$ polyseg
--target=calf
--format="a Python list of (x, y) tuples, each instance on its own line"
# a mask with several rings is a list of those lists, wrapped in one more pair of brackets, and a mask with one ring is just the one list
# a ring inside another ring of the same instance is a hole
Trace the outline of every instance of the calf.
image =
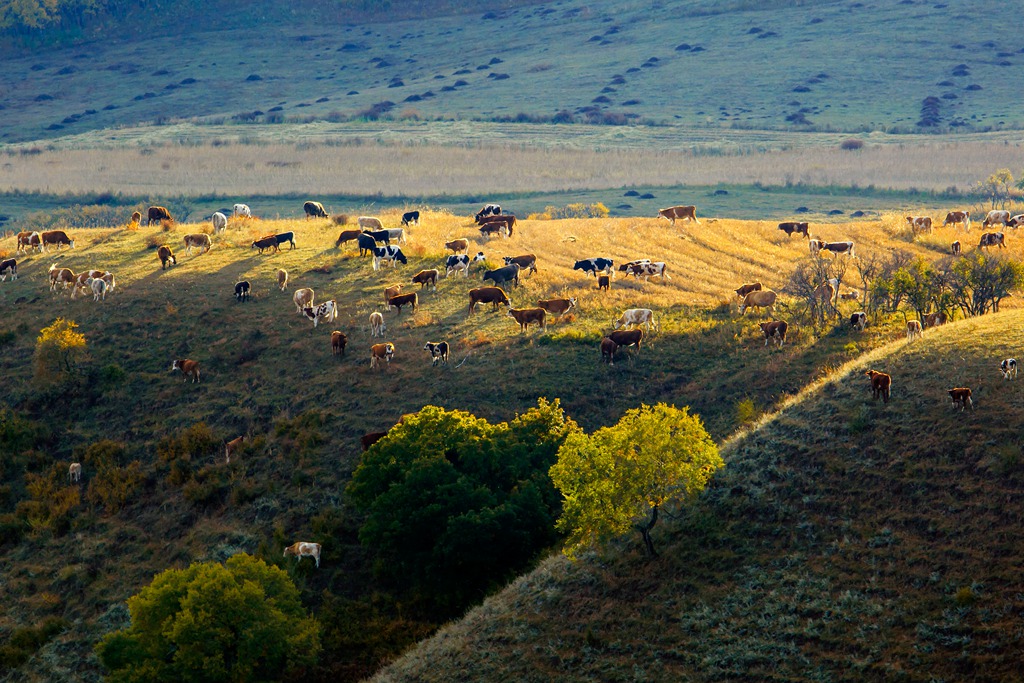
[(970, 406), (971, 410), (974, 411), (974, 405), (972, 399), (972, 392), (970, 388), (962, 387), (949, 390), (948, 391), (954, 409), (958, 404), (961, 408), (962, 413), (966, 407)]
[(997, 232), (993, 233), (983, 233), (978, 247), (981, 249), (994, 246), (998, 246), (1000, 248), (1005, 248), (1004, 235), (1002, 232)]
[(905, 217), (911, 228), (912, 232), (932, 232), (932, 219), (928, 216), (908, 216)]
[(449, 357), (449, 346), (448, 342), (443, 341), (441, 342), (427, 342), (424, 347), (430, 354), (432, 361), (432, 366), (436, 366), (439, 362), (443, 365), (447, 365)]
[(762, 291), (762, 283), (758, 282), (748, 284), (744, 284), (735, 290), (734, 290), (738, 297), (745, 298), (748, 293), (755, 291)]
[(232, 454), (243, 445), (246, 436), (242, 435), (225, 443), (225, 453), (226, 463), (230, 464)]
[(405, 305), (411, 305), (414, 312), (418, 303), (418, 295), (415, 291), (411, 293), (395, 296), (388, 300), (387, 304), (389, 309), (395, 307), (400, 315), (401, 308)]
[(317, 569), (319, 566), (322, 546), (318, 543), (304, 542), (297, 542), (292, 545), (285, 548), (283, 556), (286, 557), (290, 555), (296, 556), (301, 560), (302, 557), (311, 557), (315, 559)]
[(258, 249), (258, 253), (261, 254), (265, 251), (263, 250), (272, 249), (275, 251), (279, 251), (279, 246), (276, 237), (272, 235), (262, 237), (252, 243), (251, 248)]
[(283, 269), (277, 269), (277, 281), (280, 291), (285, 291), (287, 287), (288, 283), (288, 273)]
[(599, 291), (603, 289), (606, 291), (610, 291), (610, 277), (607, 275), (599, 275), (598, 278), (598, 289)]
[(530, 323), (536, 323), (542, 330), (546, 330), (546, 313), (543, 308), (521, 309), (514, 309), (510, 307), (507, 312), (508, 317), (514, 318), (520, 325), (522, 334), (526, 332)]
[(536, 263), (536, 256), (532, 254), (528, 254), (512, 257), (502, 257), (506, 265), (510, 265), (514, 264), (519, 266), (521, 270), (528, 269), (530, 270), (531, 274), (537, 272)]
[(347, 336), (343, 333), (339, 331), (333, 331), (331, 334), (332, 355), (344, 355), (346, 344), (347, 346)]
[(850, 320), (851, 327), (863, 331), (866, 325), (866, 312), (856, 312), (851, 314)]
[(297, 311), (300, 315), (305, 308), (312, 306), (314, 298), (314, 291), (309, 288), (302, 288), (295, 291), (293, 295), (293, 303), (297, 306)]
[(602, 361), (606, 362), (611, 365), (614, 365), (614, 355), (618, 347), (616, 343), (609, 337), (604, 337), (601, 342), (600, 347)]
[(952, 211), (947, 213), (943, 225), (945, 227), (953, 224), (955, 228), (959, 224), (963, 224), (967, 233), (969, 233), (970, 229), (971, 216), (970, 211)]
[(638, 309), (627, 309), (614, 324), (614, 329), (617, 330), (621, 327), (646, 325), (649, 332), (652, 327), (658, 327), (651, 309)]
[(0, 281), (6, 281), (7, 275), (11, 274), (12, 282), (18, 279), (17, 267), (17, 263), (16, 259), (12, 258), (0, 261)]
[(371, 345), (371, 369), (375, 368), (383, 361), (389, 364), (395, 352), (395, 348), (393, 343), (388, 342)]
[(166, 269), (169, 263), (172, 265), (176, 265), (176, 258), (171, 249), (168, 245), (161, 245), (158, 249), (158, 256), (161, 262), (162, 270)]
[(220, 212), (215, 212), (211, 217), (214, 230), (215, 233), (220, 233), (226, 230), (228, 222), (226, 215)]
[(988, 212), (987, 216), (983, 222), (983, 227), (987, 228), (992, 225), (998, 224), (1007, 225), (1011, 217), (1009, 211), (1001, 210), (993, 210)]
[(700, 224), (695, 215), (696, 207), (692, 205), (687, 206), (675, 206), (659, 210), (658, 214), (658, 218), (666, 218), (674, 225), (676, 219), (692, 220), (694, 222)]
[(329, 300), (314, 307), (306, 307), (302, 309), (303, 315), (314, 323), (314, 330), (320, 321), (331, 322), (337, 319), (337, 305), (335, 300)]
[(386, 328), (383, 316), (380, 312), (372, 312), (369, 317), (369, 321), (371, 329), (371, 337), (383, 337), (386, 330)]
[(320, 202), (310, 201), (306, 201), (303, 205), (306, 220), (313, 217), (322, 218), (327, 218), (328, 214)]
[(912, 341), (915, 337), (918, 338), (922, 337), (922, 326), (919, 320), (911, 320), (906, 323), (907, 331), (907, 337), (908, 341)]
[(559, 317), (576, 307), (578, 300), (574, 297), (569, 298), (563, 298), (538, 301), (538, 306), (554, 316)]
[(353, 229), (349, 230), (343, 230), (336, 241), (335, 248), (338, 248), (345, 243), (352, 240), (356, 240), (364, 233), (360, 230)]
[(485, 272), (483, 276), (483, 281), (491, 280), (496, 286), (500, 286), (508, 282), (512, 282), (514, 286), (519, 286), (519, 278), (520, 266), (514, 263), (497, 269)]
[(482, 287), (469, 290), (469, 296), (470, 300), (469, 307), (469, 314), (473, 313), (475, 308), (478, 303), (491, 303), (495, 311), (499, 304), (503, 304), (510, 308), (511, 303), (505, 292), (499, 287)]
[(200, 382), (200, 373), (199, 362), (186, 359), (173, 360), (170, 371), (173, 372), (177, 370), (181, 371), (186, 382), (191, 378), (193, 383)]
[(880, 396), (885, 404), (889, 402), (891, 385), (891, 376), (881, 372), (873, 370), (869, 370), (864, 373), (869, 377), (872, 386), (873, 400), (877, 400)]
[(775, 339), (780, 349), (784, 344), (789, 324), (785, 321), (770, 321), (758, 323), (765, 338), (765, 346), (768, 345), (769, 340)]
[(1008, 380), (1017, 378), (1017, 362), (1015, 358), (1009, 358), (1001, 361), (1000, 366), (1000, 370), (1004, 378)]
[(801, 234), (809, 238), (809, 223), (805, 222), (795, 222), (791, 221), (789, 222), (783, 222), (778, 224), (778, 229), (786, 233), (788, 237), (795, 233)]
[(575, 270), (581, 270), (588, 275), (597, 275), (598, 271), (602, 271), (610, 275), (613, 273), (614, 263), (612, 259), (601, 257), (594, 258), (576, 261), (573, 268)]
[(469, 241), (463, 238), (459, 238), (445, 243), (445, 248), (456, 254), (463, 252), (468, 253)]
[(951, 245), (951, 251), (952, 255), (956, 256), (960, 256), (962, 252), (962, 246), (960, 241), (954, 241)]
[(412, 282), (420, 284), (422, 289), (432, 285), (434, 289), (437, 289), (437, 280), (440, 272), (436, 269), (426, 269), (421, 271), (412, 277)]
[(296, 244), (293, 231), (286, 232), (273, 235), (277, 245), (287, 243), (291, 244), (290, 249), (296, 248)]
[(250, 283), (247, 281), (240, 281), (235, 284), (234, 291), (237, 301), (247, 301), (249, 298), (251, 287)]
[(165, 221), (173, 222), (173, 219), (169, 211), (163, 206), (149, 206), (147, 213), (147, 225), (151, 225), (155, 222), (160, 221)]
[(403, 226), (407, 226), (411, 224), (418, 224), (420, 219), (420, 213), (417, 209), (409, 212), (403, 213), (401, 223)]

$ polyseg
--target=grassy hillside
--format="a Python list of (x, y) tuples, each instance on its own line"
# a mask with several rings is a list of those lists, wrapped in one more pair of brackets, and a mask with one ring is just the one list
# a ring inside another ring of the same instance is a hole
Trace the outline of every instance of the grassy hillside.
[(202, 29), (190, 34), (139, 31), (122, 38), (5, 59), (0, 86), (5, 99), (3, 142), (38, 139), (144, 122), (195, 118), (216, 122), (232, 118), (265, 122), (335, 120), (381, 115), (424, 119), (551, 120), (555, 118), (617, 123), (638, 121), (723, 128), (929, 131), (1020, 127), (1024, 120), (1015, 104), (1014, 75), (1021, 67), (1021, 55), (1005, 4), (989, 0), (972, 4), (969, 13), (959, 5), (924, 2), (876, 3), (819, 0), (799, 4), (695, 1), (657, 4), (623, 0), (569, 1), (468, 14), (352, 25), (328, 21), (312, 11), (278, 21), (272, 31), (237, 25), (219, 31), (220, 16), (186, 22)]
[[(846, 365), (725, 446), (726, 469), (698, 503), (658, 529), (662, 552), (657, 560), (644, 560), (636, 538), (574, 564), (555, 556), (379, 674), (374, 681), (811, 680), (856, 681), (1019, 680), (1024, 586), (1019, 572), (1024, 464), (1019, 435), (1024, 409), (1020, 383), (1002, 381), (998, 360), (1021, 353), (1024, 315), (1017, 311), (961, 322), (927, 333), (922, 342), (895, 342)], [(873, 403), (864, 370), (874, 368), (893, 374), (893, 402)], [(974, 388), (978, 410), (962, 414), (950, 408), (945, 390), (964, 385)]]
[[(9, 569), (0, 585), (5, 610), (0, 620), (0, 643), (52, 616), (71, 624), (10, 676), (15, 680), (96, 680), (97, 664), (88, 652), (96, 637), (125, 623), (123, 601), (160, 570), (247, 551), (281, 564), (280, 547), (300, 536), (324, 542), (324, 568), (317, 572), (285, 562), (330, 632), (321, 680), (351, 680), (364, 675), (436, 626), (436, 618), (402, 597), (401, 586), (382, 585), (372, 573), (373, 558), (355, 539), (360, 519), (349, 509), (342, 491), (359, 456), (358, 436), (392, 426), (401, 415), (429, 404), (464, 409), (491, 420), (505, 420), (535, 404), (537, 396), (559, 397), (568, 414), (589, 430), (615, 422), (627, 408), (655, 399), (693, 406), (718, 440), (848, 358), (899, 337), (902, 318), (875, 320), (863, 335), (839, 327), (819, 335), (799, 323), (796, 305), (779, 313), (795, 322), (784, 350), (765, 349), (753, 316), (737, 318), (730, 290), (756, 278), (777, 290), (807, 252), (803, 238), (787, 238), (769, 223), (722, 220), (674, 228), (653, 219), (522, 221), (512, 239), (473, 244), (497, 264), (502, 255), (535, 252), (541, 270), (511, 293), (517, 306), (563, 294), (579, 297), (579, 310), (543, 331), (522, 335), (503, 313), (466, 314), (466, 291), (481, 278), (442, 280), (437, 291), (424, 291), (416, 314), (387, 312), (388, 339), (397, 345), (395, 361), (386, 370), (370, 371), (368, 314), (381, 308), (382, 287), (442, 262), (442, 240), (475, 233), (469, 218), (431, 212), (410, 233), (408, 266), (376, 273), (351, 249), (332, 248), (339, 229), (322, 221), (257, 221), (234, 223), (207, 254), (185, 256), (180, 235), (206, 227), (77, 230), (75, 250), (23, 258), (18, 281), (0, 283), (0, 306), (13, 313), (0, 319), (0, 369), (6, 380), (2, 437), (10, 444), (0, 496), (2, 561)], [(77, 321), (90, 354), (73, 381), (52, 388), (32, 381), (33, 349), (38, 331), (59, 316)], [(898, 220), (814, 226), (813, 231), (829, 239), (853, 238), (864, 255), (898, 246), (930, 258), (942, 254), (949, 231), (912, 243), (900, 232)], [(597, 342), (623, 308), (652, 306), (662, 325), (639, 352), (624, 353), (613, 368), (600, 364)], [(594, 280), (572, 270), (573, 260), (601, 254), (620, 261), (645, 256), (666, 260), (672, 280), (644, 283), (617, 277), (609, 294), (597, 294)], [(115, 271), (118, 287), (102, 303), (48, 292), (46, 270), (55, 262), (78, 271), (92, 267)], [(339, 302), (339, 321), (316, 329), (292, 307), (291, 292), (302, 285)], [(300, 248), (262, 257), (248, 247), (254, 236), (293, 229)], [(187, 385), (169, 371), (171, 359), (184, 357), (201, 361), (203, 382)], [(431, 369), (423, 344), (440, 338), (453, 343), (452, 365)], [(225, 466), (220, 445), (240, 434), (252, 436), (249, 447)], [(179, 265), (161, 272), (154, 247), (164, 241), (176, 247)], [(330, 356), (330, 330), (346, 331), (351, 341), (344, 359)], [(232, 285), (243, 277), (254, 283), (252, 302), (236, 303)], [(82, 490), (66, 484), (67, 463), (85, 462)], [(279, 266), (292, 274), (289, 293), (272, 287)], [(98, 464), (113, 459), (121, 480), (102, 474)], [(397, 226), (399, 215), (383, 214), (385, 225)], [(1011, 242), (1010, 253), (1019, 258), (1024, 245)], [(0, 249), (13, 252), (13, 240), (4, 239)], [(121, 452), (101, 440), (123, 443)]]

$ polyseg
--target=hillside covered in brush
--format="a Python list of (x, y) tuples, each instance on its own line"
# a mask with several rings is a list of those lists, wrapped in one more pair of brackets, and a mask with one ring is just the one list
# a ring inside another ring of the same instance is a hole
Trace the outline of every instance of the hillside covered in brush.
[[(1017, 311), (958, 322), (926, 334), (922, 341), (892, 343), (838, 369), (722, 448), (726, 466), (697, 504), (677, 513), (658, 530), (662, 551), (657, 559), (644, 558), (637, 537), (575, 563), (553, 557), (375, 677), (373, 681), (467, 681), (720, 680), (853, 681), (1019, 680), (1024, 586), (1018, 566), (1024, 549), (1018, 529), (1024, 512), (1024, 462), (1018, 428), (1024, 419), (1022, 384), (1000, 377), (999, 360), (1021, 354), (1024, 316)], [(892, 373), (893, 392), (890, 404), (874, 401), (864, 372), (870, 368)], [(971, 386), (977, 401), (975, 412), (951, 409), (946, 391), (955, 386)]]

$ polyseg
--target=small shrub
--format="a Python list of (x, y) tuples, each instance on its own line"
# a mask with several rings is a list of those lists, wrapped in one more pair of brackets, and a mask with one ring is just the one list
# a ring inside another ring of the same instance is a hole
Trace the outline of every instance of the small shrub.
[(739, 425), (745, 425), (754, 421), (758, 417), (759, 412), (751, 398), (745, 398), (736, 402), (735, 406), (736, 420)]
[(346, 214), (334, 214), (331, 219), (335, 225), (340, 226), (346, 225), (349, 221), (350, 217)]
[(161, 228), (163, 232), (170, 232), (174, 230), (174, 224), (173, 220), (165, 219), (161, 221)]
[(840, 149), (848, 151), (854, 151), (861, 150), (864, 146), (863, 140), (858, 139), (854, 138), (850, 138), (845, 140), (840, 144)]
[(961, 607), (965, 607), (975, 603), (978, 597), (971, 587), (966, 586), (959, 589), (954, 595), (954, 600), (957, 605)]
[(166, 238), (160, 233), (156, 233), (146, 236), (144, 242), (148, 249), (156, 249), (166, 242)]
[(42, 329), (36, 343), (34, 359), (34, 375), (37, 380), (46, 383), (52, 382), (75, 374), (85, 357), (86, 347), (86, 337), (77, 331), (77, 324), (73, 321), (68, 321), (58, 317), (51, 325)]

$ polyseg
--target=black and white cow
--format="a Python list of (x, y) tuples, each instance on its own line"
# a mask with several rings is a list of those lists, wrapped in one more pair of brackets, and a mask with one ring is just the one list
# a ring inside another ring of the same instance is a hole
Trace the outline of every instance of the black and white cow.
[(497, 204), (491, 203), (484, 206), (475, 216), (475, 220), (478, 222), (483, 217), (491, 215), (501, 215), (502, 211), (501, 206)]
[(1008, 380), (1016, 378), (1017, 374), (1017, 362), (1015, 358), (1008, 358), (1000, 362), (1000, 369), (1004, 378)]
[(377, 241), (369, 234), (364, 232), (357, 237), (357, 242), (361, 257), (367, 254), (372, 254), (377, 248)]
[(862, 311), (858, 312), (852, 313), (849, 320), (852, 327), (862, 331), (866, 328), (866, 313)]
[(246, 281), (240, 281), (235, 284), (234, 290), (237, 301), (247, 301), (249, 297), (251, 288), (250, 282)]
[(984, 248), (996, 246), (1000, 248), (1005, 248), (1005, 243), (1004, 234), (1000, 232), (995, 232), (991, 233), (986, 233), (982, 234), (980, 239), (979, 248)]
[(446, 260), (446, 278), (454, 272), (462, 272), (464, 276), (468, 276), (469, 268), (471, 262), (481, 262), (485, 260), (484, 252), (478, 252), (478, 254), (471, 258), (468, 254), (461, 254), (448, 256)]
[(432, 366), (436, 366), (439, 362), (444, 365), (447, 364), (449, 356), (449, 346), (448, 342), (441, 341), (443, 342), (427, 342), (423, 348), (430, 353), (432, 360)]
[(632, 275), (638, 279), (643, 276), (646, 282), (652, 276), (659, 276), (663, 280), (669, 277), (666, 272), (666, 264), (663, 262), (647, 262), (645, 263), (633, 263), (626, 269), (627, 275)]
[(613, 260), (600, 257), (576, 261), (573, 270), (583, 270), (585, 274), (592, 275), (596, 275), (598, 271), (602, 271), (607, 274), (613, 274), (613, 269), (614, 265)]
[(494, 270), (486, 271), (483, 276), (483, 281), (492, 280), (495, 285), (500, 287), (507, 282), (512, 282), (515, 286), (519, 286), (520, 265), (513, 263)]
[(303, 308), (303, 312), (304, 316), (313, 321), (315, 329), (319, 321), (330, 322), (337, 319), (337, 306), (335, 300), (330, 300), (320, 304), (315, 307), (307, 307)]
[(15, 259), (12, 258), (0, 261), (0, 281), (6, 281), (8, 273), (11, 275), (12, 281), (17, 280), (18, 276), (17, 271), (17, 263)]
[(374, 252), (373, 269), (378, 270), (382, 264), (389, 263), (394, 267), (397, 260), (403, 264), (408, 264), (407, 258), (398, 246), (391, 245), (389, 246), (379, 247), (375, 248)]
[(404, 226), (407, 226), (414, 223), (418, 225), (420, 217), (420, 213), (417, 209), (409, 212), (403, 213), (401, 224)]

